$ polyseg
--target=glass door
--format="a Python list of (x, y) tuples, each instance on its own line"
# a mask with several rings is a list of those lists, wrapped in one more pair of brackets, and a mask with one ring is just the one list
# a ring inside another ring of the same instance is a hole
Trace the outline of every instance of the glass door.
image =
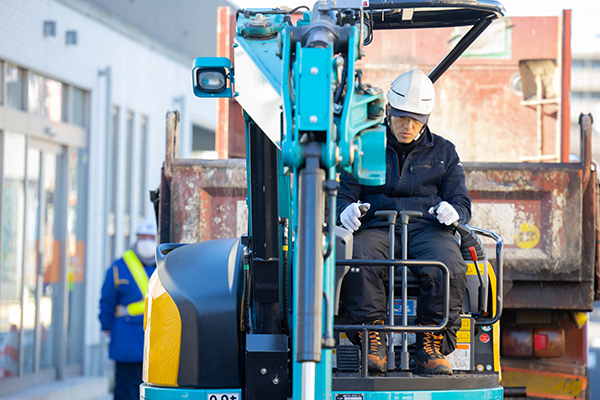
[(60, 290), (62, 257), (61, 256), (62, 244), (62, 222), (65, 218), (62, 209), (59, 205), (63, 197), (60, 188), (59, 172), (64, 164), (64, 152), (63, 147), (34, 143), (34, 146), (38, 145), (41, 152), (40, 173), (40, 210), (39, 239), (42, 244), (38, 263), (37, 286), (39, 302), (39, 331), (38, 338), (40, 342), (40, 369), (53, 367), (55, 348), (54, 344), (59, 340), (57, 333), (57, 319), (61, 319), (59, 314), (63, 311)]
[(37, 294), (39, 261), (41, 256), (39, 235), (40, 183), (41, 150), (33, 148), (27, 148), (25, 187), (26, 191), (25, 202), (25, 226), (23, 274), (23, 319), (22, 323), (23, 335), (23, 374), (29, 374), (34, 372), (36, 363), (36, 354), (35, 350), (36, 338), (36, 323), (38, 307)]
[(0, 380), (16, 377), (22, 374), (21, 354), (22, 334), (21, 314), (22, 316), (21, 297), (23, 282), (23, 270), (25, 201), (26, 136), (17, 134), (5, 133), (3, 137), (3, 158), (2, 211), (2, 236), (0, 254)]
[(0, 357), (0, 378), (18, 377), (46, 371), (52, 377), (56, 376), (56, 369), (62, 362), (56, 357), (60, 349), (60, 321), (65, 319), (64, 303), (65, 277), (64, 258), (64, 227), (66, 219), (65, 178), (66, 148), (37, 140), (15, 133), (5, 133), (3, 153), (2, 222), (2, 250), (0, 256), (0, 354), (8, 353), (10, 357)]

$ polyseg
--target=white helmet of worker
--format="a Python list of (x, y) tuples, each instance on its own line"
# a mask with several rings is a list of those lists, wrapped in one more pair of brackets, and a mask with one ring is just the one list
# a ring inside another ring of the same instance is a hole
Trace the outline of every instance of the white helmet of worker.
[(136, 230), (136, 234), (139, 235), (149, 235), (156, 236), (157, 234), (157, 228), (156, 219), (153, 217), (147, 217), (142, 220), (139, 223)]
[(420, 70), (415, 69), (404, 73), (399, 76), (391, 83), (391, 87), (387, 94), (388, 101), (391, 108), (390, 112), (393, 117), (409, 116), (425, 124), (430, 113), (434, 110), (436, 105), (435, 96), (435, 90), (432, 81)]

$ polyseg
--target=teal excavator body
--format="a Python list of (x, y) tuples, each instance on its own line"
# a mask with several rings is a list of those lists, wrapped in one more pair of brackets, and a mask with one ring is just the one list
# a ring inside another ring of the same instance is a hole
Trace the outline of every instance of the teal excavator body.
[[(142, 400), (200, 399), (204, 400), (305, 399), (343, 400), (426, 399), (502, 399), (503, 392), (498, 379), (497, 322), (502, 308), (501, 239), (489, 231), (473, 230), (499, 241), (495, 267), (485, 261), (472, 268), (476, 289), (471, 291), (461, 330), (468, 351), (464, 366), (452, 376), (415, 376), (407, 357), (411, 350), (407, 338), (418, 329), (414, 324), (415, 287), (406, 267), (427, 264), (426, 260), (378, 260), (399, 272), (390, 278), (390, 314), (382, 328), (391, 338), (402, 337), (397, 362), (390, 362), (387, 374), (370, 376), (360, 358), (361, 349), (348, 343), (343, 332), (362, 328), (345, 325), (343, 315), (338, 315), (339, 286), (345, 272), (361, 266), (348, 261), (352, 235), (336, 226), (337, 173), (347, 171), (363, 185), (382, 185), (385, 181), (385, 104), (382, 89), (365, 84), (356, 65), (377, 29), (406, 29), (457, 26), (473, 26), (429, 75), (434, 83), (491, 22), (505, 14), (501, 3), (491, 0), (423, 1), (393, 0), (320, 0), (292, 24), (295, 10), (267, 9), (238, 9), (233, 63), (227, 58), (196, 58), (192, 72), (194, 93), (200, 97), (234, 97), (243, 109), (246, 127), (249, 227), (247, 236), (184, 245), (163, 243), (157, 248), (157, 271), (150, 283), (145, 316), (146, 340)], [(474, 340), (486, 334), (489, 340)]]

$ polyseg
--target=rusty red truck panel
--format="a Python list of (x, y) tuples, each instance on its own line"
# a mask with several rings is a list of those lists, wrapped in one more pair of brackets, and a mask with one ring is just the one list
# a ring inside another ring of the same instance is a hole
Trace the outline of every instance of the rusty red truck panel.
[(176, 160), (172, 165), (171, 196), (171, 226), (170, 233), (172, 240), (182, 243), (189, 243), (220, 238), (238, 237), (247, 232), (246, 191), (247, 178), (245, 160), (237, 159), (229, 160)]
[(179, 113), (170, 111), (167, 115), (167, 135), (166, 154), (160, 190), (159, 232), (160, 242), (189, 243), (221, 238), (239, 237), (248, 231), (246, 160), (242, 159), (208, 160), (192, 159), (181, 159), (177, 158), (178, 127)]
[[(582, 163), (475, 163), (465, 164), (466, 184), (473, 202), (471, 225), (494, 231), (504, 239), (504, 300), (506, 308), (533, 308), (579, 310), (591, 310), (593, 306), (596, 239), (597, 193), (596, 172), (591, 170), (591, 119), (586, 116), (582, 122)], [(495, 252), (487, 250), (491, 256)]]

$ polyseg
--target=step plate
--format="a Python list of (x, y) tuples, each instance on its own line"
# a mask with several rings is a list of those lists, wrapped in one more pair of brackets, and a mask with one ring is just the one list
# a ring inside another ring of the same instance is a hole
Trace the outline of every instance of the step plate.
[(403, 391), (444, 390), (462, 390), (499, 388), (499, 380), (497, 374), (471, 374), (439, 375), (418, 375), (414, 374), (411, 376), (378, 376), (360, 377), (359, 373), (334, 373), (332, 381), (332, 391), (337, 392), (346, 392)]

